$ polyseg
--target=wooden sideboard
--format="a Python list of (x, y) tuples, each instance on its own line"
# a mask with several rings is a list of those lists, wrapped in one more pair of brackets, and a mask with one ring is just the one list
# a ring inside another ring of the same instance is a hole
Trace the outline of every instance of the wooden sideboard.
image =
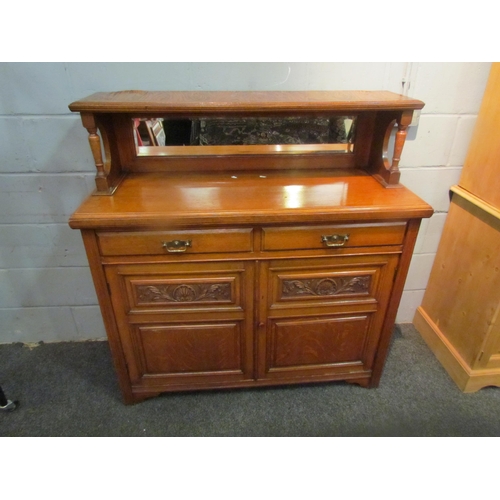
[[(399, 183), (399, 159), (413, 111), (423, 107), (423, 102), (387, 92), (151, 92), (127, 91), (96, 94), (70, 105), (71, 110), (81, 113), (97, 167), (96, 190), (70, 218), (70, 227), (81, 230), (124, 400), (128, 404), (168, 391), (257, 386), (343, 380), (374, 388), (379, 382), (421, 218), (432, 216), (432, 208)], [(149, 127), (147, 135), (140, 127)]]

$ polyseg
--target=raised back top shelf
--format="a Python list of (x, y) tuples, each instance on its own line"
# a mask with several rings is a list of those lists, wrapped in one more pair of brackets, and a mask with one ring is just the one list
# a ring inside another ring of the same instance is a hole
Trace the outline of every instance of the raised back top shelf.
[(423, 108), (424, 102), (387, 91), (148, 91), (130, 90), (115, 92), (98, 92), (69, 105), (70, 111), (104, 113), (137, 113), (141, 112), (162, 113), (244, 113), (279, 112), (283, 113), (329, 111), (400, 110), (413, 110)]
[[(233, 170), (334, 169), (363, 169), (387, 187), (398, 185), (400, 176), (398, 166), (407, 131), (414, 111), (423, 108), (424, 102), (386, 91), (281, 91), (277, 92), (199, 91), (120, 91), (94, 94), (69, 105), (70, 110), (81, 113), (83, 124), (89, 133), (89, 140), (97, 169), (96, 194), (112, 194), (127, 172), (216, 172)], [(389, 151), (390, 134), (397, 128), (393, 151)]]

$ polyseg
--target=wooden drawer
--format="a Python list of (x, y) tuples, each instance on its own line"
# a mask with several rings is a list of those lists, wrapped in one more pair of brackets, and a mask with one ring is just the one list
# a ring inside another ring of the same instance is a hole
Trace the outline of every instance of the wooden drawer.
[(134, 232), (98, 232), (98, 238), (100, 249), (102, 255), (156, 255), (160, 254), (177, 255), (183, 253), (191, 253), (247, 252), (253, 249), (252, 228), (244, 229), (205, 230)]
[(355, 247), (389, 245), (399, 245), (403, 243), (406, 223), (392, 223), (356, 224), (348, 224), (313, 226), (277, 227), (269, 227), (263, 228), (262, 251), (306, 249), (319, 249), (345, 247)]

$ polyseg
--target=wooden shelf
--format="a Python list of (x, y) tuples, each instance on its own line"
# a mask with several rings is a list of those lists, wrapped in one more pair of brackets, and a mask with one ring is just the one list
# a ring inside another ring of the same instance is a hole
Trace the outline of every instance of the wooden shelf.
[(429, 217), (432, 213), (431, 207), (406, 188), (387, 190), (363, 171), (350, 171), (348, 176), (345, 170), (325, 171), (321, 170), (302, 172), (278, 171), (229, 172), (213, 174), (131, 174), (126, 177), (113, 197), (89, 197), (71, 217), (70, 224), (72, 228), (95, 227), (122, 227), (132, 224), (137, 227), (146, 226), (167, 226), (187, 224), (200, 225), (242, 223), (246, 224), (270, 222), (307, 222), (335, 220), (372, 220), (393, 218), (395, 213), (400, 217)]
[(203, 113), (221, 113), (225, 114), (278, 112), (288, 114), (340, 111), (405, 110), (421, 109), (425, 104), (421, 101), (385, 91), (278, 91), (274, 92), (242, 91), (127, 91), (115, 92), (99, 92), (68, 105), (71, 111), (80, 112), (115, 113), (166, 113), (170, 114)]

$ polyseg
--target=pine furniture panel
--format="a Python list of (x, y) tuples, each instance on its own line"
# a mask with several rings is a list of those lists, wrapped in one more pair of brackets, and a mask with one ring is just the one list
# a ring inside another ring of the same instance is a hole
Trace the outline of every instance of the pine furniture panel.
[(500, 171), (500, 148), (498, 138), (500, 127), (500, 63), (493, 63), (468, 153), (458, 185), (451, 188), (452, 196), (450, 208), (422, 304), (416, 311), (414, 324), (431, 349), (460, 389), (465, 392), (474, 392), (486, 386), (500, 386), (500, 191), (498, 183)]

